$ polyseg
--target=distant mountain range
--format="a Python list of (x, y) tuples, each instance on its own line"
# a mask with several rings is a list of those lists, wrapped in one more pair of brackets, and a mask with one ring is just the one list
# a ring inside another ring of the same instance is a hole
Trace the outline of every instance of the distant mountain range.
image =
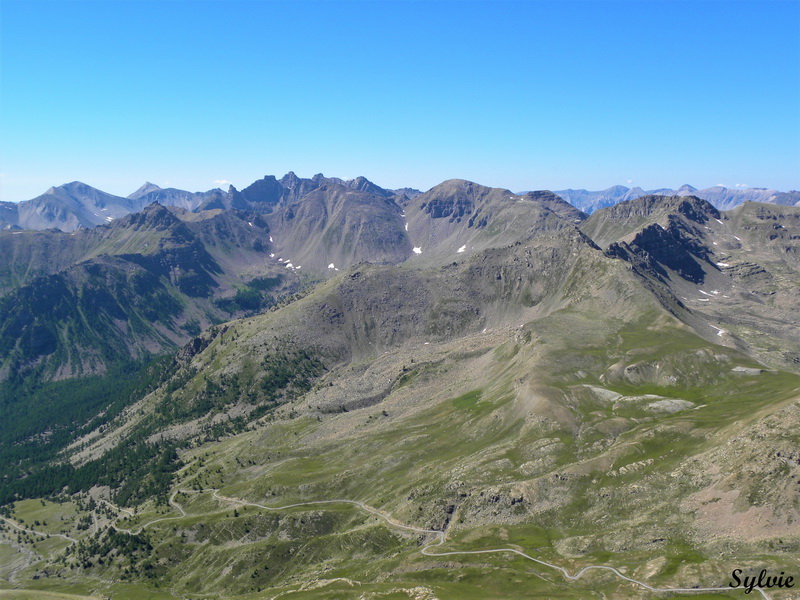
[[(0, 228), (40, 230), (52, 228), (70, 232), (80, 227), (91, 227), (108, 223), (125, 215), (142, 210), (147, 205), (157, 202), (164, 206), (175, 206), (194, 212), (212, 209), (235, 209), (262, 213), (271, 212), (278, 205), (295, 201), (315, 190), (333, 185), (386, 198), (391, 198), (401, 206), (423, 193), (413, 188), (384, 189), (363, 177), (347, 180), (318, 174), (309, 179), (298, 177), (293, 171), (278, 179), (274, 176), (266, 176), (240, 191), (231, 185), (227, 191), (218, 188), (203, 192), (193, 192), (172, 188), (162, 188), (148, 181), (127, 197), (112, 195), (78, 181), (51, 188), (38, 197), (17, 203), (0, 201)], [(587, 214), (608, 206), (647, 195), (680, 196), (694, 196), (706, 200), (720, 210), (728, 210), (748, 201), (791, 206), (800, 206), (800, 191), (783, 192), (764, 188), (731, 189), (720, 186), (699, 190), (688, 184), (675, 190), (664, 188), (646, 191), (639, 187), (629, 188), (618, 184), (600, 192), (581, 189), (558, 190), (554, 193)]]
[(646, 191), (639, 187), (629, 188), (618, 184), (602, 191), (588, 191), (584, 189), (567, 189), (554, 192), (572, 205), (589, 214), (597, 210), (625, 201), (648, 195), (677, 196), (693, 196), (706, 200), (720, 210), (729, 210), (745, 202), (757, 202), (790, 206), (800, 206), (800, 191), (781, 192), (773, 189), (757, 188), (730, 189), (723, 186), (716, 186), (699, 190), (687, 184), (675, 190), (664, 188)]
[(162, 188), (148, 181), (127, 197), (112, 195), (78, 181), (51, 188), (38, 197), (17, 203), (0, 201), (0, 228), (37, 230), (54, 229), (70, 232), (80, 227), (91, 227), (108, 223), (125, 215), (142, 210), (145, 206), (157, 202), (164, 206), (175, 206), (194, 212), (212, 209), (230, 209), (249, 210), (261, 213), (271, 212), (277, 204), (294, 201), (319, 188), (335, 184), (356, 191), (399, 200), (412, 198), (422, 192), (411, 188), (394, 191), (381, 188), (363, 177), (347, 180), (324, 177), (321, 173), (309, 179), (300, 178), (291, 171), (279, 180), (274, 176), (267, 176), (240, 191), (231, 185), (226, 192), (218, 188), (203, 192), (190, 192), (173, 188)]

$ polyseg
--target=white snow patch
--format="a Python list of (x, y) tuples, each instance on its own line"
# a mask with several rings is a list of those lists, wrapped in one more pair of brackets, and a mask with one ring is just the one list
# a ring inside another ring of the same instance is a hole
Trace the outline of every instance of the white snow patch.
[(275, 257), (274, 253), (270, 253), (270, 258), (274, 258)]
[(716, 246), (717, 245), (719, 245), (715, 242), (712, 242), (712, 244)]
[(421, 247), (414, 247), (413, 250), (413, 252), (417, 254), (421, 254), (422, 252), (422, 251)]
[(114, 217), (108, 216), (104, 218), (109, 222), (113, 221), (114, 219)]
[(294, 268), (291, 262), (287, 262), (285, 266), (287, 268)]
[(735, 236), (733, 236), (737, 241), (741, 241), (741, 239), (739, 237)]
[(719, 262), (715, 264), (720, 267), (730, 267), (730, 265), (729, 263)]
[(713, 295), (703, 290), (699, 290), (700, 293), (702, 293), (707, 296), (710, 296)]
[(303, 267), (301, 266), (297, 266), (296, 269), (299, 270)]
[(100, 212), (105, 211), (108, 209), (106, 208), (102, 208), (101, 210), (102, 211)]
[(722, 220), (719, 219), (715, 219), (718, 223), (723, 224), (724, 224)]
[(463, 253), (465, 251), (466, 247), (466, 245), (462, 245), (457, 251), (457, 253)]
[(408, 222), (405, 222), (405, 231), (408, 231)]
[(248, 224), (250, 227), (254, 227), (253, 226), (252, 222), (248, 222)]
[(429, 342), (425, 342), (424, 345), (429, 345)]
[(271, 242), (273, 242), (273, 239), (271, 235), (269, 238), (270, 243)]
[(718, 332), (717, 336), (721, 336), (726, 333), (726, 331), (717, 327), (710, 325), (712, 328), (717, 330)]
[(697, 299), (697, 301), (709, 302), (710, 300), (707, 298), (700, 298), (702, 299)]
[(330, 269), (335, 269), (335, 267), (334, 263), (330, 263), (327, 268)]
[(715, 295), (719, 295), (720, 292), (717, 290), (713, 290), (712, 289), (711, 294)]

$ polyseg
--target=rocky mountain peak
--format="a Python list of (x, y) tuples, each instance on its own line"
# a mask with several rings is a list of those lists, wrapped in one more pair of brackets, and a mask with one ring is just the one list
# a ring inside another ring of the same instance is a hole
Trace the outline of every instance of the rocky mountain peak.
[(274, 205), (278, 203), (282, 199), (285, 187), (277, 180), (275, 176), (269, 175), (245, 188), (241, 191), (241, 195), (248, 203)]
[(112, 225), (122, 227), (130, 227), (135, 230), (148, 229), (154, 229), (158, 231), (162, 231), (176, 225), (180, 225), (181, 221), (169, 210), (164, 206), (157, 202), (147, 205), (141, 212), (131, 214), (114, 222)]
[(289, 171), (287, 174), (282, 177), (279, 181), (282, 186), (289, 189), (293, 189), (300, 183), (300, 179), (293, 171)]
[(138, 199), (152, 192), (161, 190), (161, 187), (148, 181), (141, 186), (134, 192), (127, 197), (130, 199)]

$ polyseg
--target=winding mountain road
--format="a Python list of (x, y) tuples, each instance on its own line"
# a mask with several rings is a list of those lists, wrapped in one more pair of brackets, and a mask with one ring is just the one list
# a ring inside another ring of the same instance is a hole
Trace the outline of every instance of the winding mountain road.
[(116, 531), (126, 533), (129, 535), (138, 535), (145, 528), (153, 524), (164, 521), (180, 519), (185, 517), (188, 515), (179, 503), (175, 502), (175, 498), (178, 493), (196, 493), (195, 491), (189, 490), (175, 490), (170, 496), (168, 500), (169, 504), (177, 509), (181, 514), (178, 516), (164, 517), (149, 521), (139, 526), (136, 530), (132, 530), (118, 527), (117, 525), (112, 523), (111, 525)]
[[(361, 501), (345, 499), (333, 499), (302, 502), (279, 506), (270, 506), (222, 495), (217, 488), (209, 488), (214, 498), (221, 501), (244, 506), (250, 506), (273, 512), (294, 508), (320, 506), (335, 504), (345, 504), (353, 506), (381, 519), (391, 526), (405, 531), (435, 536), (435, 541), (422, 547), (420, 551), (425, 556), (436, 557), (507, 553), (512, 553), (543, 566), (560, 572), (567, 580), (576, 581), (589, 571), (596, 570), (608, 571), (622, 579), (654, 593), (690, 593), (713, 592), (732, 592), (736, 588), (726, 587), (659, 588), (625, 575), (613, 566), (601, 565), (589, 565), (572, 574), (565, 568), (532, 556), (514, 548), (499, 548), (480, 550), (442, 551), (431, 551), (442, 546), (446, 541), (446, 531), (418, 527), (401, 523), (386, 513)], [(134, 530), (119, 527), (115, 524), (111, 525), (116, 531), (136, 535), (149, 526), (161, 522), (180, 519), (188, 516), (185, 510), (175, 499), (179, 493), (203, 493), (197, 490), (183, 490), (177, 489), (169, 496), (168, 503), (180, 512), (180, 516), (163, 517), (146, 522)], [(1, 520), (22, 531), (45, 537), (47, 534), (23, 527), (8, 518), (0, 516)], [(52, 537), (61, 537), (75, 544), (78, 540), (63, 534), (49, 534)], [(771, 600), (764, 590), (756, 587), (753, 591), (757, 591), (766, 600)]]
[(2, 516), (0, 516), (0, 520), (4, 521), (13, 527), (23, 532), (41, 536), (42, 538), (53, 537), (57, 537), (62, 538), (75, 544), (78, 540), (64, 534), (56, 533), (50, 533), (42, 532), (29, 528), (24, 527), (12, 520)]
[[(608, 571), (625, 580), (655, 593), (689, 593), (712, 592), (732, 592), (735, 588), (727, 587), (660, 588), (651, 586), (643, 582), (627, 576), (614, 567), (605, 565), (589, 565), (582, 568), (573, 575), (565, 568), (531, 556), (519, 550), (511, 548), (500, 548), (483, 550), (461, 551), (431, 552), (431, 548), (441, 547), (446, 541), (446, 535), (444, 531), (415, 527), (401, 523), (383, 512), (360, 501), (337, 499), (314, 501), (298, 503), (276, 507), (271, 507), (260, 504), (226, 496), (219, 495), (219, 489), (213, 489), (213, 496), (219, 500), (223, 500), (245, 506), (251, 506), (270, 511), (278, 511), (298, 507), (331, 504), (347, 504), (359, 507), (363, 510), (382, 519), (395, 528), (436, 536), (437, 541), (426, 545), (420, 550), (423, 555), (433, 557), (463, 555), (471, 555), (501, 553), (512, 553), (541, 565), (561, 572), (566, 579), (575, 581), (591, 570), (603, 570)], [(766, 600), (770, 600), (768, 595), (760, 588), (756, 588), (752, 591), (758, 591)]]

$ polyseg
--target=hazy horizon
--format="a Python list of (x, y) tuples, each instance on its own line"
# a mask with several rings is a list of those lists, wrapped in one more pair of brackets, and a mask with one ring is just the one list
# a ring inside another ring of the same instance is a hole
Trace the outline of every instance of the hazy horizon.
[[(515, 193), (545, 190), (556, 191), (569, 189), (596, 192), (604, 191), (619, 185), (632, 189), (639, 187), (645, 191), (650, 191), (662, 189), (677, 190), (685, 185), (690, 185), (699, 190), (721, 187), (733, 190), (762, 189), (774, 189), (781, 192), (786, 192), (795, 190), (783, 190), (767, 186), (727, 185), (721, 184), (709, 186), (701, 186), (695, 185), (690, 182), (684, 182), (683, 184), (671, 186), (667, 185), (647, 187), (626, 183), (618, 183), (599, 188), (589, 188), (570, 186), (562, 188), (544, 187), (536, 187), (510, 188), (508, 186), (498, 185), (491, 186), (510, 190)], [(270, 173), (241, 185), (230, 182), (220, 182), (206, 189), (189, 189), (171, 185), (165, 185), (148, 180), (144, 181), (132, 189), (119, 192), (95, 186), (90, 182), (75, 180), (52, 185), (38, 194), (24, 199), (9, 201), (15, 203), (33, 199), (46, 193), (53, 187), (61, 187), (78, 182), (110, 194), (121, 197), (126, 197), (132, 194), (147, 183), (155, 185), (163, 189), (171, 188), (189, 192), (206, 192), (216, 188), (227, 192), (229, 185), (233, 185), (236, 189), (241, 190), (258, 180), (266, 176), (274, 176), (279, 179), (286, 174)], [(344, 180), (351, 180), (363, 176), (377, 185), (385, 189), (413, 188), (424, 192), (449, 179), (468, 179), (447, 177), (430, 186), (420, 188), (412, 185), (392, 186), (386, 186), (366, 175), (358, 175), (351, 177), (341, 177), (335, 174), (322, 173), (327, 177), (337, 177)], [(310, 178), (318, 173), (304, 174), (294, 172), (300, 178)], [(482, 185), (487, 185), (482, 181), (469, 180)]]

